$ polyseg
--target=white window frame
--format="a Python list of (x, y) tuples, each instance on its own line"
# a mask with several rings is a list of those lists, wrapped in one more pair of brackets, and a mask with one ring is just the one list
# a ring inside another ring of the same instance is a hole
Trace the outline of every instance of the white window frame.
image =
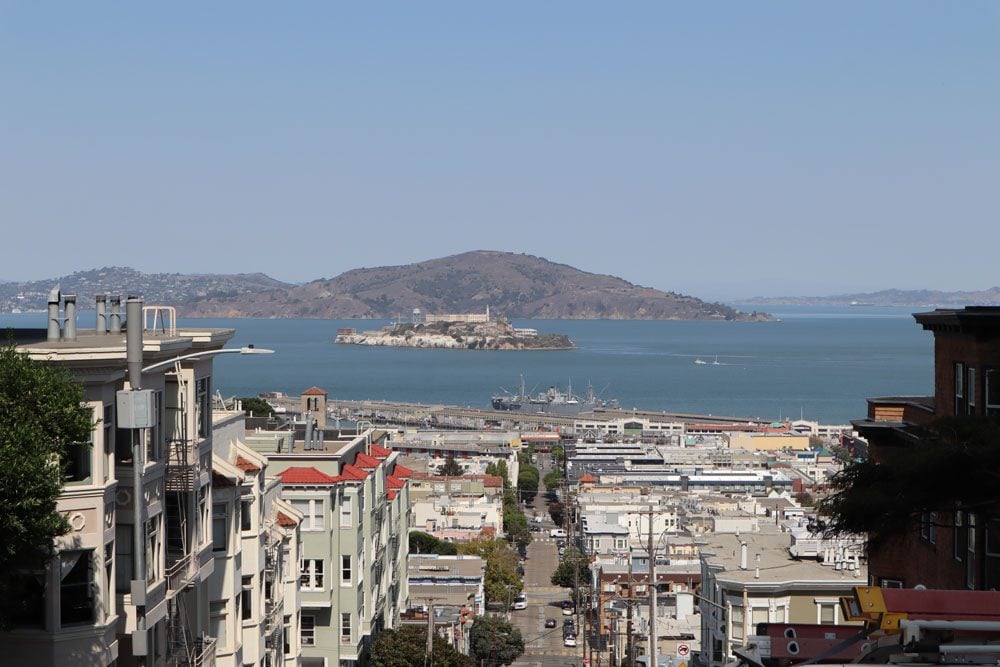
[(323, 500), (312, 498), (308, 499), (302, 498), (296, 498), (291, 500), (294, 508), (303, 513), (303, 520), (301, 524), (301, 530), (304, 532), (315, 532), (325, 530), (325, 517)]
[(346, 493), (342, 495), (340, 513), (340, 528), (349, 528), (353, 526), (353, 496)]
[(815, 598), (814, 602), (816, 606), (816, 624), (823, 624), (822, 618), (823, 614), (823, 609), (828, 608), (832, 608), (833, 618), (832, 625), (840, 625), (840, 615), (838, 611), (839, 605), (839, 599), (835, 598)]
[(990, 403), (991, 392), (997, 394), (996, 398), (1000, 401), (1000, 368), (986, 368), (984, 372), (985, 381), (984, 392), (984, 414), (989, 415), (996, 415), (1000, 414), (1000, 403)]
[(353, 579), (353, 560), (351, 554), (341, 554), (341, 586), (351, 586)]
[(300, 589), (304, 591), (320, 591), (324, 590), (324, 582), (325, 568), (323, 559), (302, 559), (300, 566), (300, 572), (299, 579)]
[(302, 614), (300, 621), (300, 638), (302, 646), (315, 646), (316, 618), (314, 615)]
[(340, 615), (340, 627), (339, 631), (340, 639), (340, 643), (345, 644), (352, 643), (352, 620), (350, 612), (342, 612)]

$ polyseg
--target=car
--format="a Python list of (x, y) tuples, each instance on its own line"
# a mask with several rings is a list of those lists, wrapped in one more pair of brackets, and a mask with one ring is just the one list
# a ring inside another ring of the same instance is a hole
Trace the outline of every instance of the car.
[(564, 635), (563, 642), (564, 646), (569, 647), (576, 647), (576, 639), (575, 635), (571, 634)]
[(564, 631), (568, 630), (572, 631), (574, 627), (574, 622), (572, 618), (566, 618), (563, 622)]
[[(562, 610), (562, 614), (565, 616), (572, 616), (574, 612), (572, 607), (571, 605), (569, 606), (564, 606)], [(571, 623), (571, 619), (566, 619), (570, 620)]]
[(521, 593), (516, 596), (514, 601), (511, 607), (514, 610), (522, 610), (527, 609), (528, 604), (526, 595), (523, 593)]
[(553, 538), (566, 538), (567, 534), (565, 530), (560, 528), (554, 528), (549, 531), (550, 537)]
[(542, 523), (544, 519), (540, 516), (535, 516), (531, 519), (533, 523)]
[(544, 627), (547, 628), (555, 628), (557, 624), (556, 619), (548, 616), (545, 620)]
[(516, 571), (519, 576), (524, 577), (525, 575), (525, 569), (523, 565), (518, 565), (516, 569)]
[(539, 526), (535, 525), (531, 525), (529, 529), (531, 533), (532, 532), (541, 532), (542, 528)]

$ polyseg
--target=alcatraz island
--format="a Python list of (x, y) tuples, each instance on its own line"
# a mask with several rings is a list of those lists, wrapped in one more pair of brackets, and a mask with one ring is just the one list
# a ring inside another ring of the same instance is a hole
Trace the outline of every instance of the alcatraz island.
[(343, 344), (400, 347), (488, 350), (558, 350), (575, 348), (575, 344), (565, 334), (546, 334), (530, 328), (516, 328), (504, 317), (491, 317), (488, 305), (485, 313), (466, 313), (422, 314), (420, 309), (414, 309), (411, 317), (404, 321), (400, 317), (394, 323), (376, 330), (359, 332), (352, 328), (338, 329), (336, 343)]

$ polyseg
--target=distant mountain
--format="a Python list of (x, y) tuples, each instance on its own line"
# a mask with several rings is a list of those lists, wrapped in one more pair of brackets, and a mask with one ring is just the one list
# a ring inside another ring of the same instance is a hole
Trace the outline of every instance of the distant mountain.
[(316, 318), (348, 319), (359, 318), (391, 319), (410, 314), (415, 307), (426, 313), (483, 312), (489, 306), (493, 313), (519, 319), (641, 319), (768, 320), (766, 313), (742, 313), (726, 305), (702, 301), (694, 297), (638, 286), (616, 277), (591, 273), (529, 255), (490, 251), (475, 251), (409, 265), (354, 269), (335, 277), (297, 285), (280, 282), (262, 274), (214, 275), (146, 274), (127, 268), (113, 267), (76, 273), (52, 280), (0, 285), (0, 310), (44, 310), (48, 292), (57, 282), (65, 293), (77, 293), (79, 308), (92, 308), (96, 293), (141, 294), (147, 304), (175, 305), (181, 315), (199, 317)]
[(829, 305), (834, 306), (861, 305), (912, 307), (920, 308), (927, 307), (952, 307), (959, 308), (971, 305), (1000, 305), (1000, 287), (993, 287), (985, 290), (948, 292), (935, 290), (912, 290), (890, 289), (867, 293), (846, 294), (820, 297), (757, 297), (739, 301), (743, 303), (758, 305)]

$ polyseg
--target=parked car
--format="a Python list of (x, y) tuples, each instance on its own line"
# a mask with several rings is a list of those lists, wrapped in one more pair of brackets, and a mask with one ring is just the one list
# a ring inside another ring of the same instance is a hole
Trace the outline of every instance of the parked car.
[(544, 627), (547, 628), (555, 628), (557, 624), (556, 619), (551, 617), (546, 617)]
[(522, 610), (527, 609), (528, 604), (526, 594), (521, 593), (516, 596), (511, 608), (514, 610)]
[(566, 618), (563, 622), (564, 631), (568, 630), (573, 631), (574, 626), (574, 622), (572, 618)]
[(576, 639), (575, 635), (571, 634), (564, 635), (563, 642), (564, 646), (569, 647), (576, 647)]
[(567, 534), (565, 530), (560, 528), (556, 528), (549, 531), (550, 537), (557, 538), (566, 538)]
[[(573, 616), (573, 603), (567, 600), (563, 602), (562, 607), (562, 614), (565, 616)], [(564, 619), (564, 625), (568, 621), (572, 624), (572, 619)]]
[(535, 525), (531, 525), (529, 528), (530, 532), (541, 532), (542, 530), (541, 526)]
[(519, 576), (524, 577), (525, 575), (525, 569), (523, 565), (518, 565), (516, 569), (517, 573)]

